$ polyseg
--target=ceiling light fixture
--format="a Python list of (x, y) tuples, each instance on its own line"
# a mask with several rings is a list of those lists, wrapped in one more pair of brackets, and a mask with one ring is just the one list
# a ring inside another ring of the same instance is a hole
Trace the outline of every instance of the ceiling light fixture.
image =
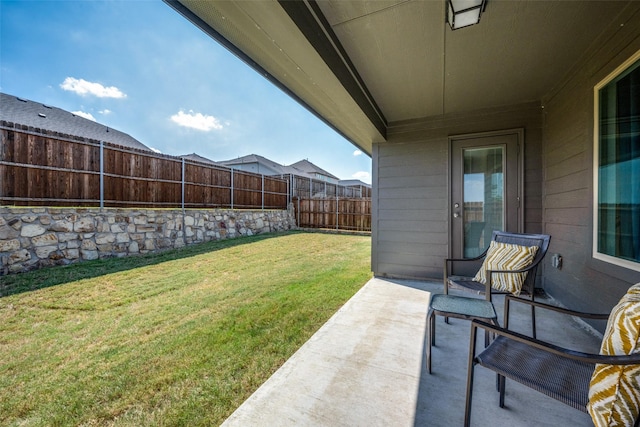
[(454, 30), (458, 29), (479, 23), (482, 12), (485, 10), (487, 0), (447, 0), (447, 21), (453, 31)]

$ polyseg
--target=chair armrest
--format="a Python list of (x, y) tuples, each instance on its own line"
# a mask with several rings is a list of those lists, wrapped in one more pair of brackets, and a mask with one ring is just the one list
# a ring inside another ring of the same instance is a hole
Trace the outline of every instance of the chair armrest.
[(583, 318), (602, 320), (607, 320), (609, 316), (609, 313), (590, 313), (573, 310), (536, 301), (526, 300), (513, 295), (505, 295), (505, 317), (508, 312), (510, 303), (512, 301), (557, 312), (572, 316)]
[(486, 250), (485, 253), (473, 258), (446, 258), (444, 261), (444, 273), (445, 281), (449, 275), (449, 266), (454, 263), (463, 262), (461, 263), (470, 262), (477, 262), (483, 260), (486, 254)]
[(445, 262), (450, 262), (469, 261), (477, 261), (484, 258), (486, 255), (486, 251), (481, 254), (475, 257), (471, 258), (449, 258), (445, 259)]
[(636, 353), (629, 355), (605, 355), (581, 352), (569, 349), (540, 340), (500, 327), (496, 326), (480, 320), (474, 319), (471, 323), (471, 336), (475, 337), (478, 328), (491, 332), (498, 336), (501, 336), (558, 356), (594, 364), (598, 363), (602, 364), (619, 365), (631, 365), (640, 364), (640, 353)]
[(444, 261), (443, 275), (444, 287), (444, 293), (448, 295), (448, 280), (450, 276), (450, 264), (458, 262), (477, 262), (481, 260), (486, 256), (486, 250), (484, 253), (476, 257), (472, 258), (446, 258)]

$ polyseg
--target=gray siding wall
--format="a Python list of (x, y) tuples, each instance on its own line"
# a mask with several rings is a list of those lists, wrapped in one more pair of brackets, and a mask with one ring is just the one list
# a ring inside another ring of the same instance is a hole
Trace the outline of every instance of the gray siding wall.
[(543, 280), (545, 290), (567, 306), (582, 310), (607, 312), (615, 305), (631, 284), (640, 281), (640, 273), (592, 259), (593, 229), (594, 91), (594, 86), (640, 49), (640, 8), (636, 5), (635, 10), (624, 17), (625, 25), (615, 22), (582, 63), (576, 64), (575, 71), (560, 85), (558, 90), (544, 100), (543, 184), (543, 230), (552, 236), (550, 253), (560, 253), (564, 259), (561, 271), (546, 265)]
[(539, 102), (508, 108), (492, 109), (462, 115), (448, 116), (434, 120), (399, 123), (391, 126), (387, 142), (375, 145), (373, 151), (373, 192), (372, 271), (378, 276), (422, 278), (442, 278), (443, 259), (449, 255), (448, 156), (448, 136), (509, 129), (523, 128), (525, 144), (525, 211), (524, 215), (525, 231), (534, 233), (542, 230), (542, 111)]

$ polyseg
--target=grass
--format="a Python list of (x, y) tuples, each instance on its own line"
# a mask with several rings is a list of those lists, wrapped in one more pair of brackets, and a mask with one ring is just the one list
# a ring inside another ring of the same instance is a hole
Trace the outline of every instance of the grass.
[(67, 425), (157, 426), (162, 425), (219, 425), (343, 304), (370, 278), (370, 241), (369, 237), (305, 233), (289, 233), (209, 243), (157, 255), (95, 261), (0, 278), (4, 295), (0, 300), (0, 425), (32, 426)]

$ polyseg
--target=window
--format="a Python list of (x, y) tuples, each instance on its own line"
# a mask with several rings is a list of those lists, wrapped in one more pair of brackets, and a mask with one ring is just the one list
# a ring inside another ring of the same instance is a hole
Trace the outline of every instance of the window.
[(624, 267), (640, 271), (640, 51), (635, 56), (606, 79), (595, 88), (595, 98), (596, 118), (595, 131), (596, 149), (594, 159), (595, 164), (594, 245), (594, 257)]

